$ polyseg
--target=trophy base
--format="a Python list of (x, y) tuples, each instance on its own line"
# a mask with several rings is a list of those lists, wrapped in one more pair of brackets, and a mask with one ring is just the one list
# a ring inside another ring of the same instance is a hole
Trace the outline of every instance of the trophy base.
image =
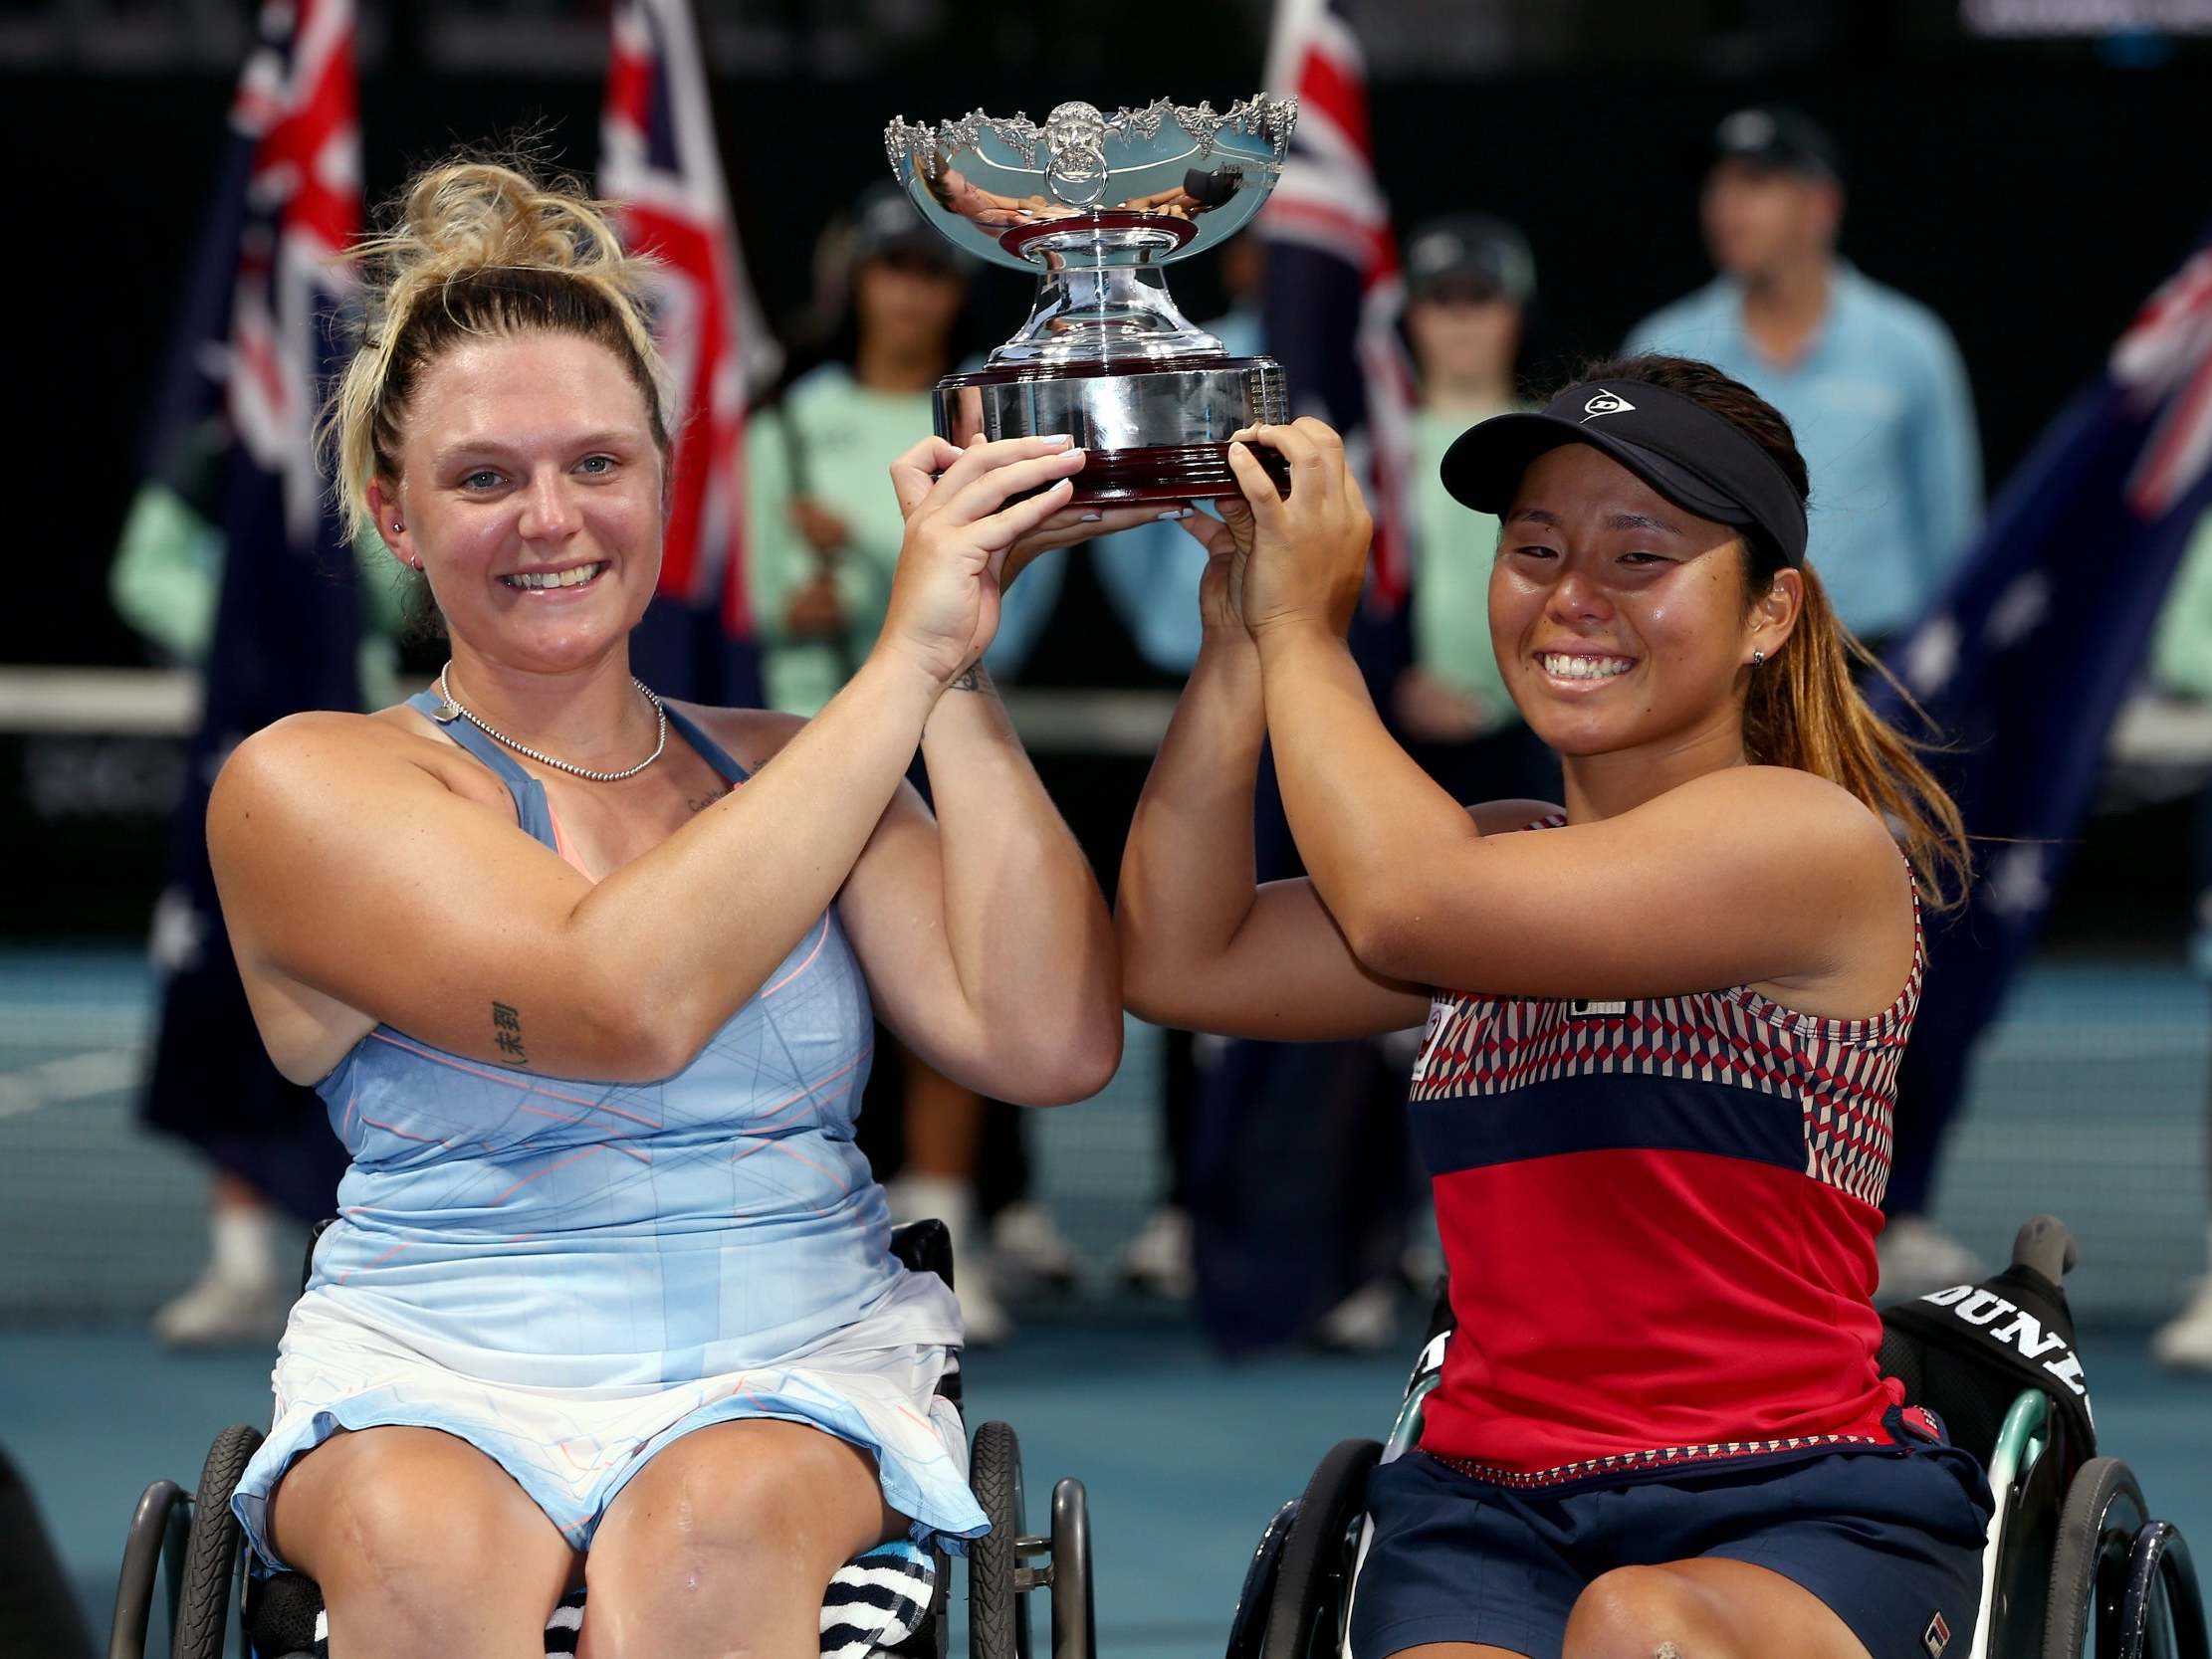
[[(1103, 508), (1217, 498), (1239, 494), (1226, 454), (1229, 434), (1255, 424), (1282, 424), (1287, 418), (1286, 384), (1280, 365), (1266, 357), (1203, 356), (1163, 365), (1140, 359), (1077, 365), (1023, 365), (950, 376), (938, 382), (935, 424), (940, 435), (962, 446), (979, 432), (987, 439), (1065, 434), (1090, 453), (1076, 480), (1072, 503)], [(1258, 456), (1279, 489), (1288, 489), (1288, 464), (1270, 451)]]

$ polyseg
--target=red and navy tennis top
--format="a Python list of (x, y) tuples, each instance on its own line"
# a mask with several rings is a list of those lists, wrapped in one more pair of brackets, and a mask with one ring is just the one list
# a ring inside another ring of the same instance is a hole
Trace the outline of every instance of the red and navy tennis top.
[(1663, 998), (1588, 1002), (1438, 993), (1409, 1089), (1414, 1133), (1432, 1173), (1456, 1322), (1439, 1386), (1427, 1403), (1422, 1448), (1475, 1478), (1529, 1488), (1734, 1459), (1893, 1443), (1882, 1422), (1902, 1391), (1877, 1371), (1881, 1326), (1873, 1306), (1880, 1199), (1888, 1179), (1896, 1074), (1918, 1003), (1924, 959), (1915, 892), (1913, 967), (1896, 1001), (1871, 1020), (1826, 1019), (1789, 1010), (1746, 986)]

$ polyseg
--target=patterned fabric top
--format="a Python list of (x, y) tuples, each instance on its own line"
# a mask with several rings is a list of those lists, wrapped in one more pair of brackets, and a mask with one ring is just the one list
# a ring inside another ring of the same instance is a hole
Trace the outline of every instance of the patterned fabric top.
[[(896, 1310), (896, 1324), (875, 1329), (885, 1341), (958, 1346), (958, 1305), (934, 1276), (910, 1274), (889, 1255), (889, 1209), (853, 1137), (871, 1052), (871, 1002), (858, 962), (832, 909), (812, 924), (782, 963), (680, 1073), (645, 1085), (569, 1079), (460, 1057), (386, 1026), (375, 1028), (317, 1087), (353, 1161), (338, 1189), (340, 1217), (316, 1248), (310, 1295), (327, 1288), (362, 1318), (405, 1339), (428, 1360), (475, 1379), (553, 1388), (658, 1388), (783, 1360), (863, 1319)], [(521, 826), (556, 850), (561, 840), (540, 783), (471, 727), (459, 723), (446, 731), (497, 771), (516, 794)], [(736, 787), (746, 776), (701, 730), (670, 710), (671, 725)]]
[(1925, 960), (1915, 892), (1912, 966), (1895, 1000), (1874, 1018), (1839, 1020), (1797, 1012), (1747, 987), (1607, 1001), (1438, 994), (1409, 1089), (1415, 1132), (1434, 1178), (1458, 1325), (1424, 1434), (1424, 1447), (1466, 1471), (1518, 1486), (1718, 1461), (1891, 1443), (1881, 1421), (1898, 1396), (1877, 1372), (1874, 1242), (1889, 1166), (1896, 1074), (1917, 1008)]

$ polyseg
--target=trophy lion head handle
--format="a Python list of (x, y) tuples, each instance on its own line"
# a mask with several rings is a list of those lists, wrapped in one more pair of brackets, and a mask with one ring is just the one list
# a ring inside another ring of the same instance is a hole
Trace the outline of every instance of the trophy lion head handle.
[(1058, 104), (1043, 122), (1042, 135), (1049, 159), (1045, 171), (1045, 186), (1056, 200), (1069, 207), (1081, 209), (1094, 206), (1104, 195), (1110, 178), (1105, 153), (1107, 122), (1101, 110), (1087, 103), (1073, 102)]

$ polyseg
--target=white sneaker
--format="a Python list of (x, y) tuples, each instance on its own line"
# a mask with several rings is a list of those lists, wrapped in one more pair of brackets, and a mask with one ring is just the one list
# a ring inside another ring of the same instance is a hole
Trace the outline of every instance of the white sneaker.
[(1883, 1303), (1908, 1301), (1940, 1289), (1977, 1282), (1984, 1274), (1983, 1265), (1971, 1251), (1921, 1216), (1902, 1214), (1891, 1217), (1878, 1241), (1879, 1282), (1876, 1299)]
[(1172, 1204), (1157, 1207), (1147, 1218), (1142, 1228), (1121, 1251), (1117, 1264), (1117, 1275), (1126, 1286), (1176, 1303), (1190, 1300), (1196, 1292), (1192, 1222), (1187, 1212)]
[(1408, 1230), (1408, 1240), (1400, 1259), (1400, 1272), (1410, 1288), (1425, 1297), (1433, 1299), (1447, 1270), (1437, 1215), (1433, 1205), (1426, 1205), (1415, 1217)]
[(961, 1307), (965, 1347), (981, 1348), (1004, 1343), (1012, 1334), (1012, 1323), (998, 1299), (990, 1256), (976, 1218), (972, 1185), (952, 1177), (906, 1174), (884, 1186), (893, 1218), (902, 1223), (934, 1217), (947, 1226), (953, 1252), (956, 1295)]
[(2150, 1354), (2158, 1363), (2178, 1368), (2212, 1372), (2212, 1274), (2195, 1282), (2192, 1296), (2174, 1316), (2154, 1333), (2150, 1340)]
[(1057, 1227), (1049, 1211), (1033, 1201), (1023, 1200), (1004, 1206), (994, 1220), (992, 1235), (993, 1263), (1006, 1282), (1020, 1290), (1048, 1290), (1065, 1294), (1078, 1288), (1080, 1276), (1076, 1253)]
[(1398, 1345), (1400, 1288), (1389, 1278), (1378, 1278), (1360, 1287), (1323, 1316), (1315, 1331), (1316, 1340), (1326, 1348), (1351, 1353), (1376, 1353)]
[(282, 1337), (294, 1295), (290, 1287), (270, 1277), (240, 1275), (212, 1262), (191, 1287), (162, 1306), (152, 1317), (151, 1328), (155, 1337), (167, 1347), (189, 1348), (272, 1346)]

